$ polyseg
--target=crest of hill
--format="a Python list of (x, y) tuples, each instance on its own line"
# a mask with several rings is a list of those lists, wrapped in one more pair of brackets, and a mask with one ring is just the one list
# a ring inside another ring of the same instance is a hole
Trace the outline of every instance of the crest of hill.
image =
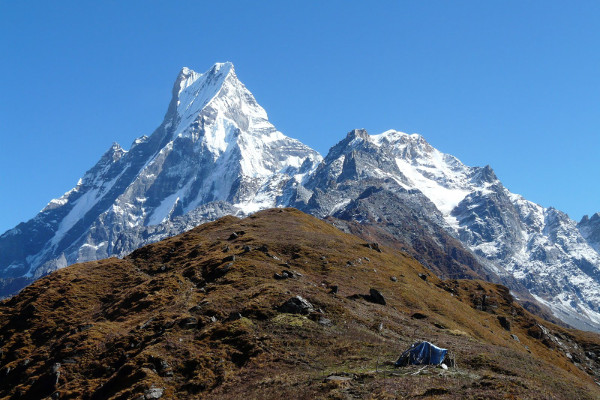
[[(505, 287), (480, 281), (441, 280), (407, 254), (385, 246), (376, 246), (294, 209), (270, 209), (243, 219), (228, 216), (161, 242), (143, 247), (122, 260), (115, 258), (73, 265), (41, 279), (0, 305), (0, 398), (120, 399), (183, 398), (346, 398), (350, 396), (384, 398), (413, 398), (437, 394), (443, 398), (457, 399), (469, 397), (546, 399), (599, 398), (600, 390), (597, 384), (600, 353), (600, 338), (595, 334), (566, 329), (540, 319), (518, 305)], [(451, 350), (458, 364), (458, 369), (393, 370), (390, 364), (414, 341), (425, 339)], [(301, 296), (313, 305), (307, 315), (282, 312), (281, 305), (293, 296)], [(371, 288), (382, 293), (386, 305), (368, 301)], [(337, 381), (325, 378), (333, 375), (349, 378)], [(283, 271), (290, 271), (291, 277), (279, 280)]]

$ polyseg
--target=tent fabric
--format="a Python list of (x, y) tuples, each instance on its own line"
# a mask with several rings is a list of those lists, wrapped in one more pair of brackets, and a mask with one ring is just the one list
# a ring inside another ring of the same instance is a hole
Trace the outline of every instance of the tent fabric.
[(414, 343), (409, 349), (404, 352), (396, 362), (394, 366), (417, 365), (429, 364), (432, 365), (438, 365), (442, 363), (448, 351), (448, 350), (436, 346), (429, 342), (424, 341)]

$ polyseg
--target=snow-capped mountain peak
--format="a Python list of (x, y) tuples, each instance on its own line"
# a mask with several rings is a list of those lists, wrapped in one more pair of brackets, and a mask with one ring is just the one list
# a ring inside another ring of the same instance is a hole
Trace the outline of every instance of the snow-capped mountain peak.
[[(35, 217), (0, 236), (0, 290), (10, 293), (43, 274), (76, 262), (122, 255), (138, 247), (227, 214), (243, 215), (274, 206), (295, 206), (320, 217), (332, 216), (360, 223), (376, 223), (394, 237), (402, 237), (425, 254), (437, 245), (446, 256), (445, 264), (457, 272), (455, 263), (483, 263), (476, 270), (486, 270), (509, 285), (516, 282), (519, 290), (527, 290), (565, 320), (580, 327), (600, 330), (600, 214), (583, 219), (578, 225), (558, 210), (542, 207), (508, 191), (489, 167), (469, 167), (452, 155), (442, 153), (419, 135), (390, 130), (371, 137), (364, 129), (355, 129), (332, 148), (324, 159), (316, 152), (296, 140), (286, 137), (271, 124), (265, 111), (238, 78), (232, 63), (218, 63), (202, 74), (183, 67), (175, 81), (170, 102), (162, 124), (151, 135), (138, 137), (127, 151), (115, 143), (69, 192), (52, 201)], [(440, 258), (431, 256), (431, 262)]]
[[(182, 93), (192, 86), (195, 86), (195, 91), (201, 89), (210, 92), (207, 88), (210, 87), (217, 90), (222, 86), (224, 79), (226, 79), (230, 72), (234, 74), (234, 65), (230, 62), (226, 62), (222, 63), (215, 63), (209, 70), (204, 73), (199, 73), (187, 67), (183, 67), (180, 71), (174, 83), (173, 96), (181, 97)], [(186, 103), (184, 100), (180, 102)]]
[(5, 278), (37, 277), (49, 271), (75, 262), (106, 257), (133, 250), (143, 238), (132, 232), (156, 225), (169, 226), (170, 222), (199, 208), (204, 211), (195, 214), (205, 218), (226, 213), (243, 214), (275, 206), (286, 182), (300, 180), (315, 169), (322, 158), (319, 154), (296, 140), (286, 137), (269, 122), (265, 111), (236, 76), (233, 64), (228, 62), (216, 64), (203, 74), (183, 67), (174, 83), (171, 100), (163, 122), (153, 134), (136, 139), (128, 152), (115, 142), (93, 167), (85, 173), (74, 188), (48, 204), (40, 214), (26, 223), (7, 240), (0, 241), (0, 269)]
[[(179, 137), (189, 138), (212, 153), (215, 160), (233, 147), (240, 148), (243, 162), (241, 164), (242, 171), (245, 175), (254, 177), (268, 174), (273, 168), (280, 169), (288, 166), (279, 163), (265, 164), (258, 155), (264, 146), (279, 141), (288, 139), (270, 123), (266, 112), (256, 101), (253, 95), (238, 79), (232, 62), (216, 64), (205, 73), (197, 73), (187, 68), (182, 69), (176, 81), (170, 111), (167, 115), (165, 127), (168, 131), (171, 142)], [(296, 159), (294, 167), (298, 168), (303, 160)]]
[(399, 169), (408, 181), (408, 186), (419, 190), (429, 198), (442, 213), (451, 225), (455, 224), (454, 218), (450, 215), (452, 210), (465, 198), (467, 194), (478, 189), (485, 190), (493, 180), (484, 184), (476, 179), (480, 174), (481, 168), (466, 166), (455, 157), (441, 152), (432, 146), (419, 134), (409, 134), (393, 130), (389, 130), (377, 135), (371, 136), (371, 140), (378, 146), (386, 149), (392, 154)]

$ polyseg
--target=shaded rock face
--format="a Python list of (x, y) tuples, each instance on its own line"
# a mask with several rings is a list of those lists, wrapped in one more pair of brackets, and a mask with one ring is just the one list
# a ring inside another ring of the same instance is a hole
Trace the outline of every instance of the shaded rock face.
[(372, 302), (377, 304), (386, 305), (386, 301), (384, 297), (379, 290), (372, 288), (371, 287), (368, 298), (367, 299)]
[(595, 213), (591, 218), (586, 215), (582, 219), (577, 226), (583, 237), (585, 238), (589, 245), (593, 247), (596, 251), (600, 251), (600, 213)]
[(497, 319), (501, 326), (508, 331), (510, 331), (511, 327), (510, 322), (505, 316), (498, 316)]
[[(349, 204), (345, 209), (335, 213), (333, 223), (339, 228), (369, 238), (376, 237), (392, 246), (401, 244), (404, 249), (439, 276), (446, 278), (457, 278), (480, 277), (489, 280), (500, 281), (492, 272), (485, 268), (482, 262), (475, 256), (459, 241), (444, 230), (442, 217), (434, 206), (420, 194), (401, 190), (395, 192), (383, 189), (379, 190), (368, 188), (353, 202)], [(355, 224), (358, 220), (360, 225)], [(394, 243), (388, 241), (393, 239)]]
[(517, 211), (513, 206), (507, 193), (500, 187), (495, 187), (493, 193), (489, 194), (478, 192), (467, 195), (452, 211), (451, 215), (461, 222), (458, 232), (459, 238), (463, 243), (476, 248), (480, 243), (490, 243), (494, 242), (503, 235), (506, 239), (498, 242), (499, 246), (494, 248), (494, 253), (487, 254), (483, 249), (475, 250), (479, 255), (501, 260), (506, 258), (514, 253), (514, 244), (518, 242), (520, 233), (524, 230)]

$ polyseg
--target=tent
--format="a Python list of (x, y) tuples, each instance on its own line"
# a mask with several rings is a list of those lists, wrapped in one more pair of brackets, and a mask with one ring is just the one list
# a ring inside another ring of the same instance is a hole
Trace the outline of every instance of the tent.
[(443, 349), (436, 346), (429, 342), (424, 341), (414, 343), (409, 349), (402, 353), (402, 354), (395, 364), (396, 367), (411, 365), (421, 365), (423, 364), (438, 365), (442, 363), (448, 351), (447, 349)]

